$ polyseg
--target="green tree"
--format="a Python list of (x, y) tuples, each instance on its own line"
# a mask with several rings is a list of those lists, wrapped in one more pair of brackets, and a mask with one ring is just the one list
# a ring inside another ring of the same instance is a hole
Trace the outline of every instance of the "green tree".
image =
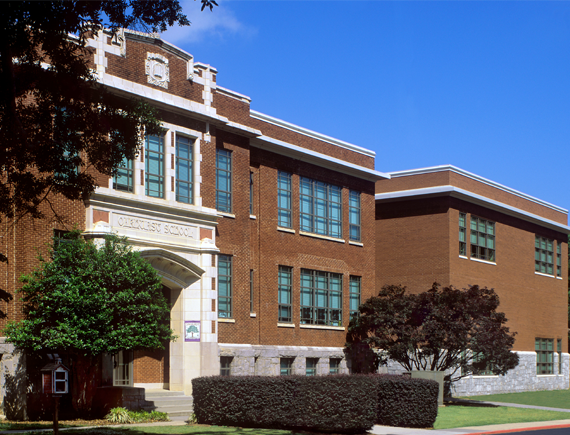
[[(190, 25), (177, 0), (162, 0), (151, 1), (139, 0), (93, 1), (60, 0), (56, 1), (24, 1), (2, 2), (0, 6), (0, 147), (0, 219), (5, 217), (17, 220), (24, 216), (43, 217), (41, 204), (49, 202), (55, 193), (73, 200), (84, 198), (94, 191), (97, 185), (93, 169), (107, 175), (112, 175), (126, 158), (132, 158), (137, 154), (142, 131), (158, 133), (159, 124), (154, 112), (148, 105), (107, 92), (98, 84), (88, 64), (91, 54), (86, 46), (87, 36), (104, 28), (117, 29), (122, 27), (148, 31), (163, 31), (174, 24)], [(216, 5), (215, 0), (202, 0), (202, 9)], [(0, 261), (7, 261), (7, 257), (0, 252)]]
[(518, 356), (511, 351), (514, 341), (514, 336), (505, 325), (507, 320), (504, 314), (496, 311), (499, 305), (499, 298), (493, 289), (481, 288), (475, 285), (462, 290), (451, 287), (442, 288), (435, 282), (430, 290), (417, 294), (406, 293), (406, 288), (401, 286), (384, 286), (377, 296), (369, 299), (359, 307), (359, 314), (351, 319), (347, 335), (346, 352), (351, 357), (354, 372), (374, 372), (380, 364), (386, 364), (389, 359), (398, 362), (407, 370), (421, 370), (448, 371), (447, 381), (453, 382), (470, 373), (490, 369), (495, 375), (503, 375), (518, 364)]
[(125, 240), (116, 236), (107, 236), (99, 247), (93, 242), (83, 240), (77, 230), (66, 235), (64, 239), (54, 239), (49, 261), (42, 258), (40, 266), (29, 275), (22, 277), (24, 285), (20, 291), (24, 305), (24, 320), (9, 323), (5, 331), (7, 340), (19, 348), (34, 352), (66, 353), (72, 361), (72, 401), (82, 415), (89, 415), (94, 394), (100, 378), (99, 367), (100, 355), (105, 353), (114, 354), (120, 351), (146, 349), (163, 349), (165, 343), (174, 339), (169, 324), (170, 310), (162, 291), (161, 279), (151, 265), (128, 246)]

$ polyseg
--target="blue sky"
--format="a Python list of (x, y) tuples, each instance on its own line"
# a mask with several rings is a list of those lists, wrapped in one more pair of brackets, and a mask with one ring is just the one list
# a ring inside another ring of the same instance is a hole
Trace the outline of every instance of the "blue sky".
[(199, 13), (200, 2), (190, 1), (181, 2), (193, 26), (168, 30), (162, 37), (194, 55), (195, 60), (218, 68), (218, 85), (252, 97), (252, 109), (375, 151), (377, 170), (386, 172), (445, 164), (451, 164), (564, 208), (570, 209), (570, 77), (570, 2), (464, 1), (260, 1), (218, 0), (220, 7)]

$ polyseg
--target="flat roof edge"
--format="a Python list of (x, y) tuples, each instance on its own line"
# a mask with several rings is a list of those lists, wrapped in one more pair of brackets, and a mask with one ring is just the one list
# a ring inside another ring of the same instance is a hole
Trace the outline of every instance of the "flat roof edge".
[(452, 165), (441, 165), (437, 166), (408, 170), (389, 172), (392, 178), (396, 178), (406, 176), (418, 175), (439, 172), (450, 171), (498, 189), (535, 203), (562, 213), (568, 214), (568, 210), (522, 192), (473, 173), (462, 169)]
[(375, 200), (378, 201), (394, 199), (411, 199), (415, 197), (424, 197), (449, 195), (502, 212), (537, 224), (558, 230), (570, 235), (570, 226), (543, 217), (509, 205), (457, 187), (455, 186), (447, 185), (433, 187), (375, 194)]

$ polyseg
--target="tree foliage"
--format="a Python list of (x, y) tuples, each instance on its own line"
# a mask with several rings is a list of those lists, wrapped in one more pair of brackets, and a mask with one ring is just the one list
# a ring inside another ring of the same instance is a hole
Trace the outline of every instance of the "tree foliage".
[(96, 384), (99, 356), (104, 353), (114, 354), (123, 350), (156, 349), (164, 348), (164, 344), (174, 338), (169, 326), (170, 310), (162, 291), (161, 280), (152, 266), (128, 246), (125, 240), (115, 236), (107, 236), (100, 247), (81, 238), (78, 231), (73, 231), (60, 240), (55, 239), (50, 254), (52, 260), (41, 259), (41, 265), (29, 275), (23, 277), (24, 286), (20, 291), (24, 307), (24, 320), (9, 323), (5, 331), (7, 340), (19, 348), (35, 352), (60, 353), (70, 355), (74, 362), (75, 400), (81, 410), (88, 412)]
[[(37, 219), (43, 216), (40, 204), (50, 201), (50, 193), (60, 194), (70, 199), (84, 198), (95, 190), (96, 182), (91, 168), (110, 176), (125, 158), (132, 158), (138, 151), (142, 131), (153, 133), (158, 131), (159, 123), (150, 107), (135, 100), (130, 100), (105, 91), (98, 83), (87, 62), (93, 56), (86, 44), (88, 36), (104, 28), (130, 28), (149, 31), (163, 31), (174, 24), (188, 25), (189, 21), (183, 13), (178, 1), (150, 1), (138, 0), (92, 1), (61, 0), (57, 1), (25, 1), (3, 2), (0, 7), (0, 159), (0, 217), (19, 218), (27, 214)], [(212, 8), (216, 3), (211, 0), (201, 0), (202, 6)], [(0, 261), (7, 261), (6, 257), (0, 254)]]
[(515, 333), (510, 333), (505, 315), (496, 311), (499, 305), (499, 298), (493, 289), (481, 288), (475, 285), (462, 290), (450, 286), (442, 288), (435, 282), (430, 290), (417, 294), (406, 293), (406, 287), (392, 285), (384, 286), (377, 296), (369, 299), (359, 307), (359, 315), (351, 319), (347, 335), (346, 351), (351, 356), (354, 372), (371, 372), (376, 370), (379, 364), (386, 364), (389, 358), (399, 363), (407, 370), (423, 370), (448, 371), (448, 379), (453, 382), (470, 373), (491, 369), (495, 375), (503, 375), (518, 364), (518, 355), (511, 352)]

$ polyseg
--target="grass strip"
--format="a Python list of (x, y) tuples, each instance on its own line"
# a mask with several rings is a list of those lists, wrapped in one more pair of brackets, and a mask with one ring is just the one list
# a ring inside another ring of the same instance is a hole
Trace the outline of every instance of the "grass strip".
[(570, 390), (551, 390), (549, 391), (540, 391), (516, 393), (485, 395), (481, 396), (463, 397), (465, 399), (480, 401), (500, 402), (521, 404), (566, 409), (570, 409)]
[[(64, 435), (141, 435), (146, 434), (199, 435), (292, 435), (295, 433), (287, 430), (248, 428), (193, 425), (186, 425), (184, 426), (165, 426), (143, 427), (123, 428), (101, 427), (91, 429), (77, 430), (66, 430)], [(38, 432), (32, 432), (29, 434), (41, 435), (46, 433)]]
[(434, 429), (446, 429), (473, 426), (480, 426), (498, 424), (520, 423), (525, 422), (546, 421), (570, 419), (570, 413), (563, 412), (539, 410), (527, 408), (499, 407), (465, 406), (449, 405), (438, 409), (438, 416), (434, 425)]

